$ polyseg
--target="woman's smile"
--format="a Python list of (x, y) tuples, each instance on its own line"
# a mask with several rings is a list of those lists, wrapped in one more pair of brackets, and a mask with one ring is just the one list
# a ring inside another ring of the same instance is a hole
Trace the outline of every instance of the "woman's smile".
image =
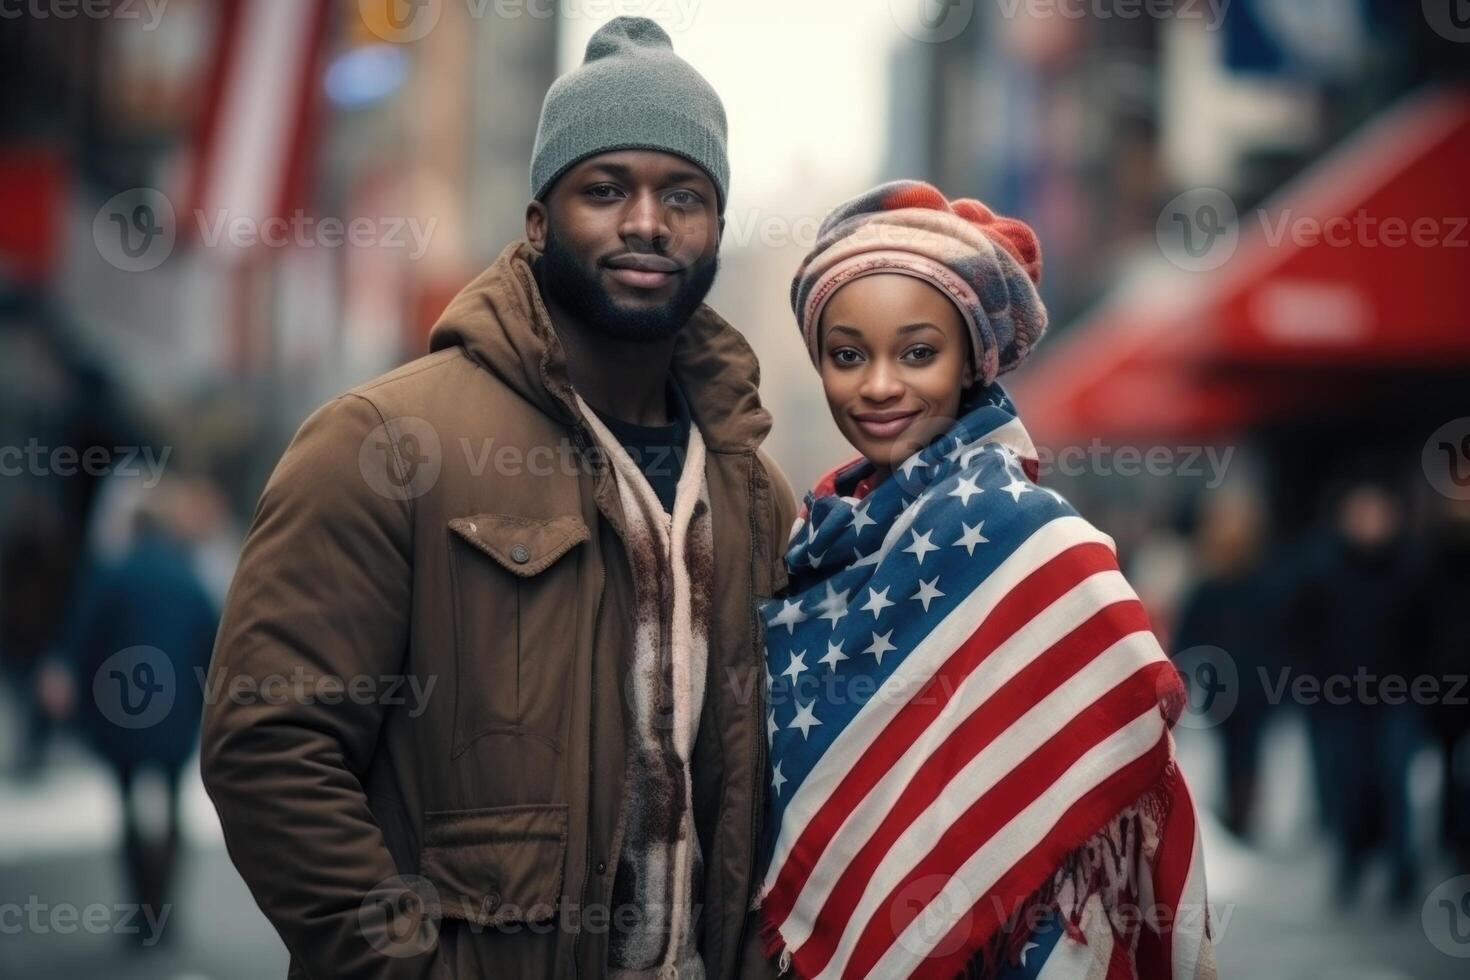
[(859, 427), (873, 440), (890, 440), (902, 434), (923, 413), (918, 409), (906, 411), (894, 411), (853, 413), (852, 417)]

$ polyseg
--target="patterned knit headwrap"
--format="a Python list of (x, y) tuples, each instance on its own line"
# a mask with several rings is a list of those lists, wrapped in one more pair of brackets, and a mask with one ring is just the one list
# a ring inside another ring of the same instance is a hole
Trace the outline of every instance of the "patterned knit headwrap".
[(988, 384), (1020, 363), (1046, 330), (1047, 314), (1036, 287), (1041, 273), (1040, 247), (1032, 228), (1017, 219), (998, 216), (974, 199), (947, 200), (936, 188), (922, 181), (902, 180), (883, 184), (837, 207), (821, 224), (816, 245), (802, 263), (792, 283), (791, 303), (814, 365), (820, 365), (818, 323), (823, 306), (842, 285), (864, 275), (894, 271), (927, 280), (952, 299), (959, 308), (969, 329), (977, 383)]

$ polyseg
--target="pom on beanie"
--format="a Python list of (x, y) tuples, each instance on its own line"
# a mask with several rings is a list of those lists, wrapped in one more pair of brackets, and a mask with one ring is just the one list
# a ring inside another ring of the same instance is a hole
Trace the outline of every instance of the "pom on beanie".
[(835, 208), (821, 224), (816, 245), (799, 267), (791, 285), (791, 303), (814, 364), (819, 364), (818, 324), (823, 306), (843, 284), (861, 276), (885, 272), (899, 272), (923, 278), (941, 290), (959, 307), (969, 329), (977, 380), (987, 385), (1019, 364), (1045, 332), (1048, 317), (1038, 291), (1042, 263), (1039, 243), (1032, 229), (1021, 220), (997, 215), (976, 199), (949, 200), (934, 186), (920, 181), (904, 180), (883, 184)]

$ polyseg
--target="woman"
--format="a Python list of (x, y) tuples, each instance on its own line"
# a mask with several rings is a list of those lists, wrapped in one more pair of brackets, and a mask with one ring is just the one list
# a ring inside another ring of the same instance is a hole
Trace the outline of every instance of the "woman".
[(831, 472), (807, 496), (786, 557), (791, 583), (786, 593), (766, 605), (770, 757), (764, 880), (758, 896), (766, 952), (797, 977), (1026, 976), (1181, 978), (1215, 975), (1193, 809), (1173, 758), (1169, 728), (1184, 700), (1179, 677), (1160, 649), (1137, 597), (1119, 573), (1110, 538), (1090, 526), (1056, 493), (1038, 486), (1036, 451), (996, 377), (1018, 365), (1046, 328), (1037, 286), (1041, 254), (1032, 230), (971, 200), (948, 201), (927, 183), (900, 181), (878, 187), (829, 214), (793, 283), (792, 303), (836, 423), (862, 457)]

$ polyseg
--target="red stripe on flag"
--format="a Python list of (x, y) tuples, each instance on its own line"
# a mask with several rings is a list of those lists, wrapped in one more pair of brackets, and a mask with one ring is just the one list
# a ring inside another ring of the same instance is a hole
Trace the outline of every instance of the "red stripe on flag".
[[(1192, 864), (1197, 830), (1193, 805), (1178, 769), (1172, 771), (1168, 786), (1168, 805), (1164, 826), (1160, 828), (1160, 843), (1153, 868), (1155, 902), (1170, 910), (1170, 915), (1161, 921), (1159, 933), (1145, 926), (1140, 937), (1138, 956), (1139, 975), (1146, 980), (1169, 980), (1173, 972), (1173, 924)], [(1204, 909), (1191, 909), (1184, 912), (1191, 916), (1207, 914)]]
[[(1105, 607), (1038, 656), (993, 694), (982, 708), (971, 713), (924, 762), (894, 802), (882, 823), (849, 861), (818, 916), (811, 941), (823, 938), (835, 943), (881, 861), (895, 842), (943, 791), (950, 779), (1034, 706), (1125, 635), (1148, 630), (1148, 619), (1140, 602), (1133, 598)], [(906, 746), (924, 734), (904, 732)]]
[(327, 35), (331, 19), (331, 7), (328, 0), (312, 0), (313, 6), (303, 16), (312, 18), (305, 55), (298, 64), (301, 74), (295, 87), (297, 95), (294, 101), (295, 110), (277, 204), (277, 214), (287, 216), (302, 205), (308, 186), (312, 163), (316, 155), (316, 139), (322, 107), (321, 81)]
[(1116, 930), (1113, 930), (1113, 944), (1105, 980), (1140, 980), (1135, 975), (1124, 937), (1119, 936)]
[[(1146, 794), (1158, 781), (1169, 760), (1169, 741), (1166, 734), (1149, 750), (1087, 793), (1068, 809), (1042, 843), (1017, 862), (973, 908), (969, 920), (961, 919), (936, 948), (955, 949), (950, 955), (928, 957), (913, 976), (951, 978), (968, 960), (1036, 891), (1077, 846), (1081, 846), (1118, 813), (1120, 799), (1126, 800), (1125, 806)], [(1114, 955), (1122, 948), (1126, 960), (1127, 948), (1123, 940), (1115, 936)], [(968, 943), (957, 942), (967, 929), (969, 933)], [(1014, 927), (1024, 927), (1025, 923), (1014, 923)], [(1137, 684), (1136, 679), (1124, 683)]]
[(1115, 555), (1105, 545), (1093, 542), (1070, 547), (1037, 568), (1001, 599), (971, 637), (946, 662), (921, 691), (926, 694), (940, 686), (940, 697), (914, 697), (891, 721), (809, 821), (798, 838), (764, 902), (775, 922), (785, 921), (809, 873), (846, 818), (899, 759), (917, 734), (926, 729), (949, 701), (943, 685), (953, 693), (958, 679), (967, 675), (997, 647), (1058, 598), (1090, 575), (1117, 568)]
[[(936, 844), (889, 893), (865, 924), (843, 976), (863, 977), (941, 887), (971, 856), (1062, 776), (1082, 756), (1157, 703), (1151, 667), (1144, 667), (1104, 694), (981, 797), (947, 828)], [(1111, 777), (1099, 785), (1105, 789), (1100, 799), (1093, 803), (1087, 816), (1097, 816), (1096, 823), (1075, 836), (1059, 837), (1054, 826), (1045, 838), (1057, 850), (1057, 862), (1139, 793), (1123, 794)], [(1046, 872), (1055, 867), (1039, 861), (1030, 869), (1036, 879), (1017, 897), (1023, 897), (1043, 882)], [(813, 950), (813, 964), (820, 969), (831, 956), (831, 948)], [(798, 957), (814, 944), (808, 943), (797, 953)]]

